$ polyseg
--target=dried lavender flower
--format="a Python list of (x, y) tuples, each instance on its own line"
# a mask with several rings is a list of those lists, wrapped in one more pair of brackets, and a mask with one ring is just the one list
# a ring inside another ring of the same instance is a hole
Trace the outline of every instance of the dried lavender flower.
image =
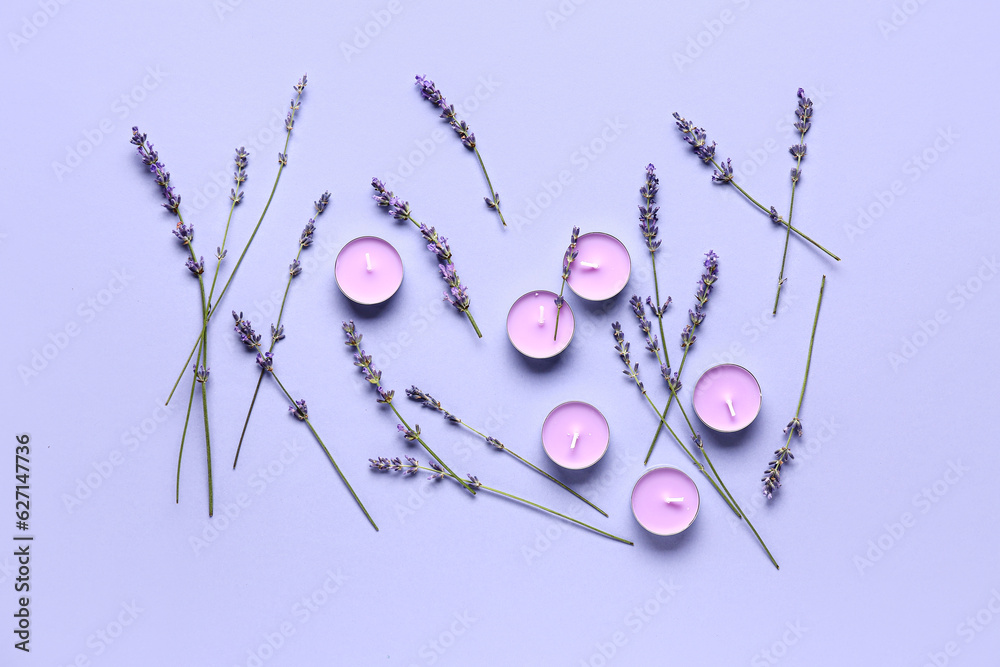
[(414, 83), (420, 88), (421, 96), (434, 106), (441, 110), (440, 117), (446, 120), (459, 137), (463, 145), (469, 150), (475, 153), (487, 182), (490, 193), (490, 197), (483, 197), (488, 209), (496, 211), (502, 223), (506, 226), (500, 207), (500, 197), (493, 187), (483, 161), (476, 144), (475, 136), (465, 121), (461, 121), (457, 118), (454, 106), (449, 104), (433, 82), (424, 76), (418, 75)]
[(305, 399), (295, 401), (293, 406), (289, 406), (289, 412), (301, 421), (306, 421), (308, 418), (308, 412)]
[(183, 245), (187, 246), (192, 242), (194, 233), (193, 225), (189, 225), (184, 223), (179, 223), (175, 229), (171, 231)]
[(569, 245), (564, 254), (562, 268), (562, 276), (560, 290), (554, 301), (557, 311), (555, 322), (553, 340), (555, 341), (558, 335), (558, 328), (561, 309), (565, 302), (564, 294), (564, 290), (571, 273), (571, 266), (578, 256), (577, 245), (580, 232), (579, 227), (573, 226)]
[(647, 164), (644, 184), (640, 189), (640, 195), (645, 199), (645, 204), (639, 206), (640, 229), (645, 240), (648, 249), (652, 254), (660, 247), (661, 241), (657, 240), (658, 231), (658, 215), (659, 207), (653, 205), (658, 191), (659, 181), (653, 164)]
[(185, 265), (193, 275), (198, 276), (202, 275), (204, 272), (204, 257), (202, 257), (196, 262), (193, 258), (188, 258), (185, 263)]
[(194, 368), (196, 381), (200, 383), (205, 383), (207, 380), (210, 373), (210, 368), (206, 367), (202, 365), (196, 365)]

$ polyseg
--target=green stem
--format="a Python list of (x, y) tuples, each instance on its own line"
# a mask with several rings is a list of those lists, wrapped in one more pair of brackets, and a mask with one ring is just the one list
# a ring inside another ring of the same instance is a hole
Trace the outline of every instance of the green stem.
[[(794, 207), (795, 194), (798, 178), (796, 178), (792, 183), (790, 202), (788, 217), (788, 225), (786, 228), (786, 233), (783, 252), (776, 293), (776, 296), (772, 315), (776, 315), (780, 294), (784, 280), (784, 270), (786, 262), (789, 241)], [(802, 156), (798, 155), (796, 165), (796, 172), (800, 174), (800, 169)], [(800, 132), (799, 144), (803, 144), (805, 131)]]
[[(544, 506), (512, 494), (487, 486), (480, 483), (477, 488), (500, 495), (535, 508), (576, 524), (609, 538), (629, 545), (634, 546), (634, 543), (630, 541), (607, 532)], [(424, 466), (414, 466), (418, 469), (427, 471), (436, 474), (441, 472)], [(447, 476), (465, 485), (465, 483), (453, 473), (448, 470)]]
[[(233, 214), (236, 204), (236, 197), (234, 197), (228, 215), (223, 238), (215, 271), (209, 292), (208, 301), (208, 305), (211, 306), (213, 296), (222, 261), (222, 255), (226, 248), (228, 233)], [(239, 194), (239, 189), (241, 184), (237, 183), (236, 191), (237, 197)]]
[[(543, 469), (509, 449), (505, 444), (502, 450), (531, 468), (551, 481), (555, 483), (606, 517), (609, 515), (606, 512), (595, 504), (561, 481)], [(460, 424), (482, 438), (487, 441), (488, 436), (484, 433), (470, 426), (461, 420)]]
[[(229, 277), (220, 293), (219, 297), (208, 313), (198, 337), (199, 340), (205, 333), (208, 323), (227, 292), (246, 254), (256, 235), (270, 206), (284, 168), (286, 164), (280, 164), (275, 180), (264, 208)], [(198, 345), (197, 339), (188, 356), (169, 394), (165, 404), (169, 403), (180, 380)], [(282, 153), (287, 154), (291, 131), (287, 129)], [(300, 91), (290, 112), (293, 120), (301, 97)]]
[[(234, 459), (233, 469), (235, 469), (250, 419), (265, 371), (261, 369), (253, 396), (249, 407), (247, 413)], [(288, 278), (280, 306), (275, 328), (280, 327), (283, 316), (283, 312), (289, 292), (291, 283), (293, 277), (290, 273)], [(273, 337), (268, 351), (272, 353), (277, 341)], [(300, 243), (295, 259), (299, 259), (303, 247)]]
[(467, 309), (463, 311), (468, 318), (479, 338), (483, 337), (481, 332), (477, 324), (470, 311)]
[(701, 447), (702, 454), (704, 455), (712, 470), (725, 490), (742, 519), (746, 522), (776, 569), (780, 569), (780, 567), (759, 534), (746, 514), (735, 499), (725, 486), (714, 467), (708, 454), (704, 447)]
[(495, 209), (504, 227), (506, 227), (506, 223), (501, 212), (497, 193), (494, 190), (483, 160), (478, 150), (475, 146), (473, 149), (476, 155), (487, 182), (489, 188), (495, 205)]
[(562, 304), (563, 304), (562, 299), (566, 283), (566, 279), (563, 279), (560, 289), (559, 296), (560, 297), (558, 306), (557, 307), (557, 315), (555, 321), (553, 341), (557, 339), (559, 320)]
[[(658, 425), (644, 461), (644, 465), (647, 465), (663, 426), (665, 418), (676, 394), (672, 391), (662, 412), (663, 418)], [(678, 381), (680, 379), (690, 347), (686, 347), (682, 356), (682, 360), (677, 372)], [(692, 333), (698, 328), (693, 326)], [(666, 352), (666, 344), (664, 343), (664, 349)]]
[(183, 452), (194, 396), (196, 381), (196, 377), (193, 376), (184, 427), (182, 433), (182, 437), (179, 450), (177, 469), (177, 475), (175, 491), (175, 502), (179, 504), (179, 493), (181, 466)]
[[(339, 466), (308, 418), (305, 418), (304, 421), (321, 447), (357, 504), (363, 512), (368, 520), (377, 532), (379, 529)], [(287, 398), (295, 407), (295, 400), (280, 381), (272, 369), (271, 375)]]
[(807, 360), (807, 364), (795, 416), (798, 418), (804, 398), (804, 394), (811, 364), (811, 359), (818, 320), (825, 287), (825, 282), (826, 276), (823, 275), (817, 303), (811, 335)]
[[(837, 261), (840, 261), (840, 258), (813, 239), (795, 227), (791, 225), (789, 221), (784, 221), (784, 224), (790, 231), (795, 233), (804, 240), (812, 244)], [(766, 207), (754, 198), (735, 182), (734, 178), (727, 181), (733, 186), (750, 201), (763, 211), (766, 214), (770, 215), (770, 209)], [(713, 158), (711, 162), (721, 173), (722, 169)]]
[[(454, 473), (451, 469), (426, 443), (423, 439), (418, 436), (415, 439), (422, 445), (429, 455), (438, 461), (448, 473), (461, 483), (463, 487), (473, 495), (477, 492)], [(400, 413), (393, 403), (389, 400), (388, 404), (405, 428), (413, 432), (413, 430)]]
[[(663, 325), (663, 317), (659, 310), (661, 304), (658, 286), (658, 281), (656, 269), (655, 252), (650, 251), (654, 281), (654, 291), (656, 299), (657, 314), (660, 334), (664, 355), (665, 362), (668, 367), (670, 366), (669, 355)], [(650, 198), (647, 202), (647, 207), (651, 205), (652, 200)]]
[(646, 393), (642, 392), (644, 396), (654, 411), (660, 419), (660, 423), (666, 427), (668, 431), (674, 438), (677, 443), (697, 468), (708, 480), (734, 513), (741, 517), (741, 513), (723, 490), (719, 486), (713, 478), (704, 467), (683, 443), (666, 421), (665, 416), (658, 411), (655, 405)]

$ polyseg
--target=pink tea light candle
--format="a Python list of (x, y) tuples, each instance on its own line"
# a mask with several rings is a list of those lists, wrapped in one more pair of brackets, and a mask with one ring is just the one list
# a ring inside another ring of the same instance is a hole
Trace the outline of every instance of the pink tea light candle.
[(561, 352), (569, 345), (575, 331), (575, 321), (572, 309), (567, 302), (563, 304), (559, 316), (559, 328), (556, 334), (556, 294), (550, 291), (539, 290), (524, 294), (510, 308), (507, 318), (507, 330), (509, 339), (516, 349), (526, 356), (539, 359), (550, 358)]
[(693, 406), (700, 420), (711, 429), (721, 432), (733, 432), (743, 429), (753, 422), (760, 410), (762, 398), (760, 387), (756, 379), (747, 369), (735, 364), (721, 364), (707, 370), (699, 379), (693, 391)]
[(624, 245), (616, 237), (600, 232), (592, 232), (579, 236), (577, 244), (577, 257), (571, 266), (571, 272), (567, 282), (574, 293), (584, 299), (597, 301), (612, 298), (622, 291), (629, 280), (631, 268), (630, 256)]
[(609, 424), (603, 414), (594, 406), (581, 401), (571, 401), (562, 404), (551, 410), (542, 424), (542, 443), (546, 453), (553, 462), (567, 469), (583, 469), (593, 465), (602, 458), (608, 449), (610, 438)]
[(384, 302), (396, 292), (401, 284), (403, 276), (403, 265), (400, 256), (393, 246), (381, 238), (369, 236), (363, 236), (348, 242), (338, 254), (335, 264), (335, 275), (338, 287), (349, 300), (365, 305), (371, 305)]
[(700, 507), (700, 494), (693, 480), (679, 469), (669, 466), (658, 466), (649, 469), (638, 479), (632, 491), (631, 500), (632, 511), (636, 519), (646, 530), (657, 535), (666, 536), (678, 534), (688, 528), (696, 518)]

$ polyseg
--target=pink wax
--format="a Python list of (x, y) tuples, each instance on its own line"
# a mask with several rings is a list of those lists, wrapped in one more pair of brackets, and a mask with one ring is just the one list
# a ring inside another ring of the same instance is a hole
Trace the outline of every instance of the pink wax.
[(518, 351), (527, 356), (540, 359), (552, 357), (564, 350), (569, 344), (573, 336), (575, 325), (574, 315), (568, 301), (564, 303), (559, 313), (558, 332), (556, 337), (556, 294), (549, 291), (534, 291), (521, 296), (511, 307), (507, 317), (507, 330), (510, 341)]
[(587, 403), (579, 401), (571, 401), (562, 404), (553, 409), (544, 420), (542, 428), (542, 444), (547, 454), (556, 464), (569, 469), (580, 469), (589, 467), (601, 459), (607, 450), (610, 438), (610, 430), (607, 420), (597, 408)]
[(592, 232), (579, 236), (577, 244), (578, 256), (572, 264), (568, 283), (574, 293), (587, 300), (603, 300), (608, 299), (620, 293), (630, 279), (631, 261), (627, 249), (616, 237), (600, 232)]
[(335, 264), (335, 275), (338, 286), (347, 298), (357, 303), (367, 305), (380, 303), (391, 297), (401, 285), (403, 274), (402, 260), (393, 246), (381, 238), (365, 236), (349, 241), (338, 254)]
[(697, 415), (706, 426), (720, 432), (734, 432), (744, 428), (754, 421), (760, 409), (762, 396), (757, 379), (746, 369), (736, 364), (721, 364), (707, 370), (699, 379), (694, 389), (692, 401)]
[(654, 534), (667, 536), (680, 533), (691, 525), (697, 516), (700, 505), (700, 496), (697, 487), (692, 479), (679, 469), (669, 466), (659, 466), (648, 469), (638, 480), (632, 490), (631, 502), (633, 513), (636, 519), (645, 529)]

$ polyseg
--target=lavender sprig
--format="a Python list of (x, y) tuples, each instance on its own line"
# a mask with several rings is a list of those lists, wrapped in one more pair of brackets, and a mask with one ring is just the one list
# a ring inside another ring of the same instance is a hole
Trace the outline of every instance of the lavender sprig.
[(557, 312), (555, 321), (553, 341), (557, 339), (559, 320), (561, 309), (565, 302), (564, 295), (564, 290), (571, 273), (571, 266), (578, 256), (577, 244), (580, 231), (579, 227), (574, 226), (571, 233), (571, 237), (569, 245), (564, 255), (563, 259), (562, 278), (560, 290), (555, 300)]
[(797, 120), (794, 127), (799, 131), (799, 142), (791, 146), (789, 150), (790, 154), (796, 158), (796, 166), (791, 170), (790, 177), (792, 183), (788, 219), (789, 226), (787, 227), (778, 281), (774, 306), (772, 314), (776, 316), (781, 289), (785, 281), (784, 273), (788, 249), (788, 245), (795, 198), (796, 187), (801, 175), (801, 165), (807, 149), (804, 139), (806, 132), (810, 129), (813, 106), (812, 100), (805, 96), (803, 88), (799, 88), (797, 92), (798, 102), (796, 112)]
[[(689, 311), (689, 323), (683, 328), (680, 338), (683, 353), (681, 361), (675, 376), (675, 381), (679, 383), (689, 350), (693, 345), (696, 339), (695, 331), (705, 320), (705, 310), (714, 286), (718, 279), (718, 255), (710, 249), (706, 254), (703, 264), (704, 270), (698, 282), (695, 294), (696, 307)], [(657, 428), (648, 451), (644, 464), (648, 463), (662, 428), (662, 422)], [(672, 391), (662, 412), (666, 416), (676, 396)]]
[[(496, 449), (507, 453), (572, 494), (605, 516), (608, 516), (606, 512), (565, 484), (541, 468), (514, 452), (499, 440), (471, 426), (455, 415), (444, 409), (440, 401), (415, 386), (411, 386), (406, 392), (408, 398), (419, 403), (425, 408), (432, 410), (441, 414), (444, 419), (451, 423), (461, 425), (484, 440), (486, 444)], [(418, 427), (415, 435), (420, 435)], [(411, 440), (416, 438), (406, 436)]]
[[(287, 164), (287, 154), (291, 133), (290, 124), (286, 124), (286, 137), (283, 150), (279, 157), (279, 167), (271, 190), (265, 205), (256, 224), (239, 257), (217, 299), (213, 301), (209, 298), (210, 306), (198, 336), (180, 373), (171, 390), (165, 403), (169, 403), (191, 359), (198, 350), (202, 340), (206, 338), (206, 332), (208, 324), (228, 290), (250, 247), (256, 236), (269, 209), (284, 169)], [(301, 99), (307, 83), (307, 78), (305, 74), (293, 87), (297, 95), (291, 100), (288, 118), (294, 120), (295, 114), (300, 107)], [(218, 255), (225, 256), (225, 251), (220, 247)], [(236, 168), (239, 172), (239, 163)]]
[(500, 208), (500, 198), (498, 193), (494, 190), (480, 153), (476, 145), (475, 137), (465, 121), (458, 120), (454, 106), (449, 104), (433, 82), (425, 77), (418, 75), (415, 82), (420, 89), (423, 98), (442, 111), (440, 117), (446, 120), (459, 137), (464, 146), (475, 153), (487, 182), (491, 195), (484, 198), (486, 204), (489, 209), (496, 211), (504, 227), (507, 227)]
[[(293, 278), (301, 273), (301, 266), (300, 259), (302, 250), (308, 247), (312, 244), (317, 220), (327, 207), (330, 199), (330, 194), (328, 190), (320, 196), (318, 201), (314, 202), (315, 214), (306, 223), (298, 239), (298, 250), (289, 268), (289, 272), (276, 323), (271, 325), (271, 343), (266, 355), (269, 359), (277, 342), (284, 339), (283, 313)], [(235, 469), (241, 449), (264, 375), (268, 369), (262, 367), (247, 413), (234, 459), (233, 468)], [(245, 345), (251, 346), (245, 339), (246, 335), (241, 333), (241, 338)], [(258, 345), (261, 339), (258, 334), (252, 345)], [(233, 314), (239, 327), (239, 319), (234, 310)]]
[(398, 220), (408, 220), (416, 226), (427, 244), (427, 249), (436, 256), (440, 273), (449, 288), (444, 294), (444, 300), (448, 301), (458, 312), (466, 315), (473, 327), (478, 337), (482, 339), (482, 334), (470, 310), (470, 300), (467, 287), (462, 283), (452, 260), (452, 253), (446, 237), (440, 235), (435, 228), (418, 222), (412, 217), (409, 203), (400, 199), (387, 189), (381, 180), (373, 178), (371, 184), (376, 193), (372, 197), (378, 206), (385, 209), (389, 215)]
[[(209, 317), (209, 299), (206, 299), (205, 284), (203, 279), (204, 259), (196, 256), (193, 243), (193, 226), (186, 224), (180, 211), (181, 196), (176, 194), (170, 183), (170, 176), (146, 135), (133, 125), (131, 143), (137, 147), (137, 152), (154, 177), (154, 182), (161, 188), (161, 194), (166, 201), (163, 206), (178, 219), (173, 233), (187, 249), (189, 256), (185, 264), (189, 271), (198, 279), (201, 303), (202, 331), (195, 346), (199, 354), (195, 362), (185, 420), (179, 447), (175, 493), (175, 502), (179, 502), (180, 474), (184, 448), (196, 386), (200, 384), (202, 398), (208, 473), (208, 494), (209, 516), (214, 515), (214, 499), (210, 436), (210, 426), (207, 408), (207, 391), (206, 386), (208, 362), (207, 351), (206, 325)], [(179, 383), (195, 351), (193, 348), (187, 360), (173, 388)], [(199, 369), (205, 369), (202, 377)]]
[[(651, 163), (646, 166), (645, 181), (640, 190), (640, 194), (645, 203), (639, 206), (639, 227), (650, 255), (654, 280), (655, 305), (651, 297), (647, 297), (647, 303), (658, 320), (660, 335), (660, 340), (666, 341), (663, 325), (663, 316), (672, 299), (668, 296), (666, 302), (661, 302), (659, 292), (655, 256), (662, 242), (657, 239), (658, 233), (658, 215), (659, 207), (655, 205), (655, 200), (659, 187), (659, 180), (656, 174), (654, 165)], [(664, 346), (665, 361), (669, 366), (669, 353)]]
[(404, 476), (413, 476), (418, 471), (423, 471), (431, 473), (429, 479), (437, 481), (446, 477), (454, 480), (466, 487), (470, 486), (505, 497), (530, 506), (576, 524), (582, 527), (617, 541), (634, 546), (633, 542), (617, 536), (539, 504), (520, 497), (483, 484), (476, 475), (468, 474), (466, 482), (452, 472), (443, 468), (433, 460), (428, 467), (420, 466), (419, 461), (410, 457), (406, 457), (406, 463), (397, 458), (378, 457), (373, 459), (369, 459), (371, 469), (380, 472), (402, 472)]
[[(757, 531), (725, 485), (705, 449), (701, 436), (694, 432), (692, 426), (692, 440), (705, 458), (711, 469), (711, 473), (700, 463), (667, 422), (665, 414), (659, 411), (648, 394), (639, 376), (638, 363), (632, 364), (629, 352), (629, 344), (625, 338), (619, 322), (613, 322), (612, 329), (616, 350), (625, 367), (624, 374), (632, 380), (658, 417), (660, 425), (665, 426), (680, 447), (696, 467), (708, 480), (734, 513), (748, 524), (756, 538), (775, 567), (781, 569)], [(679, 378), (669, 375), (669, 368), (661, 365), (661, 372), (668, 378), (672, 378), (679, 390)], [(672, 388), (671, 397), (676, 395)]]
[(811, 360), (819, 314), (825, 287), (825, 274), (822, 279), (812, 328), (805, 372), (801, 391), (795, 415), (785, 428), (784, 433), (788, 435), (785, 445), (774, 453), (775, 459), (769, 462), (769, 466), (761, 480), (763, 484), (763, 494), (770, 500), (774, 492), (781, 486), (780, 481), (781, 467), (789, 460), (795, 458), (790, 449), (790, 444), (793, 434), (801, 438), (803, 434), (803, 429), (800, 414), (811, 364)]
[[(707, 137), (703, 128), (696, 127), (692, 122), (688, 121), (675, 112), (673, 115), (678, 129), (682, 134), (684, 139), (703, 162), (712, 164), (715, 168), (712, 177), (714, 183), (722, 185), (728, 184), (733, 186), (748, 200), (769, 216), (773, 207), (766, 207), (753, 197), (737, 183), (733, 175), (731, 160), (727, 159), (723, 165), (715, 159), (715, 141), (711, 145), (707, 145)], [(776, 221), (787, 227), (788, 231), (793, 232), (806, 241), (812, 244), (837, 261), (841, 261), (839, 257), (797, 228), (791, 225), (790, 221), (785, 221), (779, 217)]]
[(311, 422), (305, 398), (295, 399), (280, 380), (274, 370), (273, 355), (270, 351), (265, 351), (260, 343), (261, 337), (255, 333), (252, 324), (234, 311), (233, 316), (235, 320), (234, 329), (240, 339), (251, 352), (257, 351), (256, 362), (261, 368), (262, 374), (266, 372), (270, 375), (288, 400), (293, 404), (289, 406), (289, 413), (300, 421), (304, 422), (323, 451), (352, 496), (354, 500), (374, 529), (378, 531), (378, 527)]
[(217, 280), (223, 259), (227, 254), (226, 247), (230, 225), (235, 207), (241, 203), (244, 195), (242, 185), (247, 179), (246, 171), (249, 155), (243, 146), (236, 150), (235, 158), (234, 185), (230, 193), (231, 204), (225, 227), (223, 239), (216, 252), (217, 262), (211, 286), (209, 291), (208, 306), (211, 308)]
[[(381, 383), (382, 372), (373, 365), (371, 355), (366, 354), (361, 346), (362, 334), (358, 332), (354, 321), (350, 320), (342, 323), (342, 327), (346, 337), (345, 344), (354, 348), (354, 365), (358, 367), (365, 378), (376, 390), (378, 396), (377, 403), (388, 405), (401, 423), (405, 427), (406, 433), (412, 433), (414, 437), (409, 439), (416, 441), (426, 450), (429, 455), (441, 463), (450, 474), (454, 475), (453, 471), (434, 452), (419, 434), (419, 426), (415, 429), (410, 427), (393, 403), (394, 391), (385, 389)], [(456, 477), (471, 494), (475, 495), (475, 490), (456, 476)]]

